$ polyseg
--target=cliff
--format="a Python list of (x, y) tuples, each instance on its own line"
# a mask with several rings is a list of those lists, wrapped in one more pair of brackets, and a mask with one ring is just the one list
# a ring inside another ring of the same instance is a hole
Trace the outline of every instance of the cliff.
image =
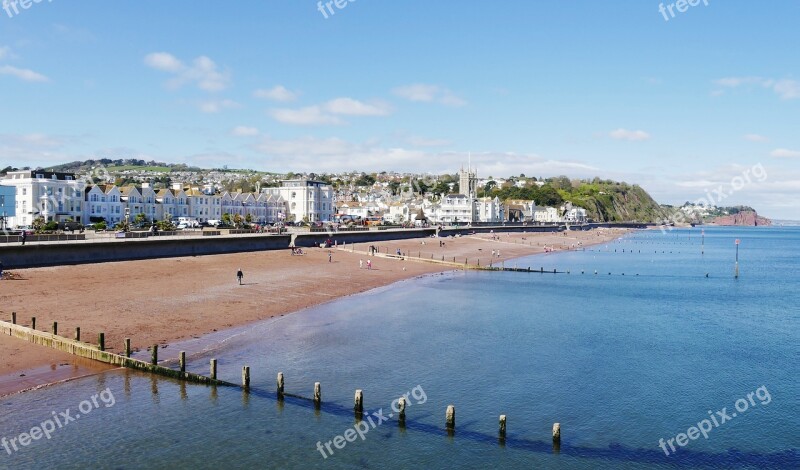
[(759, 216), (755, 211), (743, 211), (736, 214), (717, 217), (710, 221), (709, 224), (724, 226), (768, 226), (772, 225), (772, 221), (767, 218)]

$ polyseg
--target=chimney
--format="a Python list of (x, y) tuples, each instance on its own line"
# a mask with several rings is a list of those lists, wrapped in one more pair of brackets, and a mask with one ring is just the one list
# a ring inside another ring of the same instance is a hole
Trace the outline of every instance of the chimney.
[(182, 188), (182, 184), (180, 183), (173, 183), (172, 185), (172, 189), (175, 190), (181, 190)]

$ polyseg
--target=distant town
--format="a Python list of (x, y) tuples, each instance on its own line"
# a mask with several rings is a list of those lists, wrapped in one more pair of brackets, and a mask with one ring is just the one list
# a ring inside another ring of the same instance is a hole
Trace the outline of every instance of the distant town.
[[(388, 225), (401, 226), (521, 223), (540, 224), (580, 224), (592, 221), (651, 222), (667, 220), (670, 214), (638, 186), (604, 180), (572, 180), (564, 176), (546, 178), (521, 175), (508, 177), (479, 176), (478, 170), (467, 165), (453, 174), (433, 175), (387, 172), (369, 174), (356, 172), (333, 174), (296, 173), (278, 174), (248, 170), (202, 169), (151, 161), (102, 159), (76, 162), (49, 169), (7, 168), (0, 171), (0, 226), (7, 228), (57, 229), (71, 224), (101, 229), (125, 229), (157, 226), (167, 230), (205, 226), (348, 225)], [(727, 215), (726, 211), (715, 208), (695, 207), (688, 203), (681, 209), (690, 216)]]

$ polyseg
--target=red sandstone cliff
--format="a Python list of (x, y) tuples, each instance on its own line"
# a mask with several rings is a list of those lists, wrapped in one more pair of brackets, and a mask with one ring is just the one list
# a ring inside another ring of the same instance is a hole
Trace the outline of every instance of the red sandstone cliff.
[(756, 212), (750, 211), (745, 211), (732, 215), (718, 217), (711, 221), (710, 224), (724, 226), (768, 226), (772, 225), (772, 221), (767, 218), (759, 216)]

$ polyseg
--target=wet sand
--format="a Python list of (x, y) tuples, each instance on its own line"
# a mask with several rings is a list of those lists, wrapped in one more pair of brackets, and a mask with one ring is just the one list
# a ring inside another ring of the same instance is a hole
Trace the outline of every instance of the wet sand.
[[(493, 250), (499, 250), (501, 256), (493, 258), (495, 265), (502, 261), (544, 252), (545, 246), (559, 250), (608, 242), (628, 231), (602, 229), (589, 232), (494, 234), (483, 234), (443, 239), (445, 246), (439, 247), (439, 239), (431, 238), (360, 244), (345, 249), (308, 249), (303, 256), (292, 256), (290, 250), (40, 268), (13, 271), (22, 279), (0, 281), (0, 318), (10, 321), (12, 311), (17, 311), (17, 322), (30, 327), (32, 317), (36, 317), (38, 330), (49, 331), (56, 320), (61, 336), (73, 337), (76, 326), (80, 327), (82, 341), (96, 341), (99, 332), (105, 332), (107, 350), (120, 353), (126, 337), (131, 338), (134, 351), (158, 344), (164, 359), (178, 354), (167, 347), (171, 343), (293, 312), (406, 279), (454, 269), (448, 266), (417, 261), (372, 257), (373, 270), (367, 270), (368, 247), (374, 244), (381, 252), (393, 254), (398, 250), (411, 257), (456, 259), (461, 262), (488, 264)], [(51, 349), (3, 336), (0, 341), (0, 396), (75, 377), (110, 369), (105, 365), (80, 359)], [(243, 285), (238, 285), (236, 275), (238, 268), (245, 272)], [(363, 261), (365, 267), (359, 270), (359, 260)]]

